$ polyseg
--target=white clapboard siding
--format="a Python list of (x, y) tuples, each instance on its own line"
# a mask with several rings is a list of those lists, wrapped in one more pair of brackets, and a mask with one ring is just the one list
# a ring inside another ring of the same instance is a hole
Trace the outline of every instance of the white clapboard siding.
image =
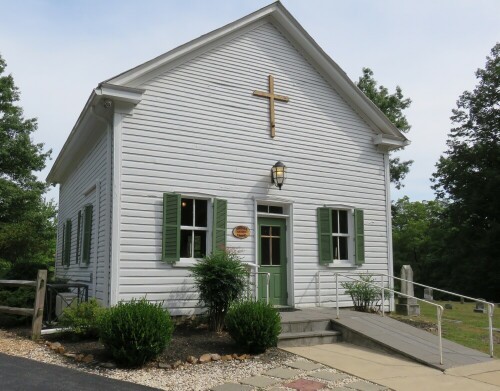
[[(388, 272), (387, 203), (384, 156), (373, 144), (375, 133), (272, 24), (263, 24), (166, 72), (139, 86), (146, 91), (142, 100), (122, 124), (120, 246), (119, 301), (146, 296), (149, 300), (163, 301), (173, 314), (186, 314), (198, 311), (197, 296), (189, 270), (180, 264), (173, 267), (161, 262), (162, 230), (162, 196), (163, 192), (198, 193), (228, 200), (228, 246), (238, 249), (246, 262), (255, 263), (255, 222), (254, 199), (279, 197), (293, 204), (293, 227), (289, 227), (293, 236), (293, 292), (289, 292), (297, 306), (313, 306), (317, 304), (316, 276), (317, 270), (328, 270), (318, 264), (317, 226), (316, 211), (319, 206), (338, 204), (365, 209), (366, 264), (360, 270)], [(254, 90), (267, 90), (269, 73), (275, 77), (275, 93), (290, 97), (289, 103), (276, 102), (276, 139), (269, 137), (269, 100), (251, 95)], [(270, 168), (279, 159), (287, 165), (288, 177), (281, 191), (270, 185)], [(245, 225), (251, 228), (251, 236), (243, 241), (232, 237), (231, 230), (235, 225)], [(323, 301), (330, 303), (334, 289), (332, 279), (324, 276)], [(343, 295), (339, 299), (341, 305), (351, 305), (350, 297)]]
[[(110, 216), (106, 202), (106, 196), (109, 186), (106, 182), (107, 174), (107, 156), (108, 150), (107, 135), (103, 134), (95, 143), (94, 147), (65, 180), (60, 184), (58, 230), (56, 257), (56, 276), (74, 282), (82, 282), (88, 284), (90, 297), (95, 297), (102, 301), (106, 302), (108, 294), (105, 279), (107, 275), (106, 269), (109, 256), (107, 252), (109, 247), (105, 241)], [(83, 220), (83, 207), (88, 204), (93, 204), (93, 215), (91, 239), (90, 261), (88, 265), (82, 262), (76, 263), (76, 251), (78, 224), (78, 211), (81, 210)], [(71, 253), (69, 267), (62, 264), (62, 235), (63, 225), (67, 219), (71, 219), (72, 223)]]

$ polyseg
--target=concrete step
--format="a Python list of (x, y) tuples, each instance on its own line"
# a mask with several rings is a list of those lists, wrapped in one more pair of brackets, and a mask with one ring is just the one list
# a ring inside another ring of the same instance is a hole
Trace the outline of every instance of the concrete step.
[(278, 340), (278, 347), (310, 346), (311, 345), (325, 344), (339, 342), (341, 341), (341, 334), (339, 331), (325, 330), (319, 331), (295, 332), (281, 333)]
[(295, 333), (316, 331), (331, 330), (331, 319), (325, 319), (323, 320), (302, 320), (282, 322), (281, 327), (282, 325), (282, 333)]

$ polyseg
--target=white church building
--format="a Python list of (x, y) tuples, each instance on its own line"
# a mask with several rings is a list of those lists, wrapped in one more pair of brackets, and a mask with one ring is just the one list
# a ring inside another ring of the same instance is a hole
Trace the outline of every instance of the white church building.
[[(371, 272), (392, 274), (389, 150), (409, 144), (407, 139), (341, 70), (282, 5), (279, 1), (96, 85), (49, 174), (48, 182), (60, 184), (56, 276), (88, 284), (89, 294), (107, 305), (140, 297), (163, 302), (173, 315), (190, 314), (197, 310), (198, 298), (189, 269), (197, 260), (219, 248), (235, 249), (252, 272), (269, 273), (269, 300), (276, 305), (300, 308), (318, 306), (318, 271)], [(325, 273), (322, 289), (323, 302), (333, 299), (332, 274)], [(258, 298), (266, 295), (264, 274), (259, 274)], [(342, 306), (353, 305), (344, 294), (339, 301)]]

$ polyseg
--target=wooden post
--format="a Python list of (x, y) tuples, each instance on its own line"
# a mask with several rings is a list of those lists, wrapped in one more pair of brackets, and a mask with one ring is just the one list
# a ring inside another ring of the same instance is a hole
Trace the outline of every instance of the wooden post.
[(42, 326), (44, 305), (46, 288), (47, 278), (47, 270), (39, 270), (38, 273), (36, 283), (35, 301), (34, 308), (32, 323), (32, 339), (37, 340), (41, 335), (41, 330)]

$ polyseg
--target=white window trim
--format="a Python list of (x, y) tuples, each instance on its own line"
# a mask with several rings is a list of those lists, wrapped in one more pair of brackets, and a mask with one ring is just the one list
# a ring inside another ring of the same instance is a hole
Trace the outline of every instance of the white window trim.
[(354, 208), (350, 206), (342, 205), (325, 205), (325, 207), (328, 207), (331, 211), (335, 210), (348, 212), (348, 234), (338, 234), (332, 233), (332, 237), (340, 237), (338, 236), (348, 237), (348, 259), (341, 259), (343, 260), (333, 259), (332, 263), (328, 264), (328, 268), (356, 268), (354, 254)]
[[(184, 226), (182, 225), (180, 226), (180, 230), (188, 230), (193, 231), (197, 230), (206, 232), (206, 254), (210, 254), (212, 250), (212, 237), (213, 215), (213, 205), (215, 197), (209, 196), (205, 196), (201, 194), (197, 194), (181, 193), (181, 203), (183, 198), (187, 199), (200, 200), (207, 200), (207, 227)], [(175, 263), (171, 266), (176, 267), (190, 267), (196, 265), (195, 264), (203, 258), (185, 257), (180, 257), (178, 262)], [(193, 214), (193, 219), (195, 219), (195, 214)]]

